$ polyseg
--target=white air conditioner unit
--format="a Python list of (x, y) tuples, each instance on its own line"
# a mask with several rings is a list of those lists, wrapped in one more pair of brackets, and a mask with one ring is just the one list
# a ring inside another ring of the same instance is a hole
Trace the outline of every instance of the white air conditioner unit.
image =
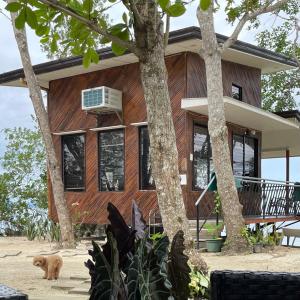
[(101, 112), (102, 111), (122, 111), (122, 92), (118, 90), (103, 86), (90, 89), (82, 90), (82, 110), (88, 110)]

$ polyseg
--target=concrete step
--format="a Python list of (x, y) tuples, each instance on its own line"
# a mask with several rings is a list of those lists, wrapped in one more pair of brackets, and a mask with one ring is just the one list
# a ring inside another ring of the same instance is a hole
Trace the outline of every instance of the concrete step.
[(52, 285), (51, 288), (54, 289), (58, 290), (67, 291), (74, 288), (75, 287), (79, 284), (78, 282), (74, 281), (69, 281), (65, 282), (58, 282)]
[(71, 288), (68, 292), (68, 294), (85, 295), (89, 295), (90, 284), (89, 282), (85, 283), (85, 282), (78, 285), (72, 289)]

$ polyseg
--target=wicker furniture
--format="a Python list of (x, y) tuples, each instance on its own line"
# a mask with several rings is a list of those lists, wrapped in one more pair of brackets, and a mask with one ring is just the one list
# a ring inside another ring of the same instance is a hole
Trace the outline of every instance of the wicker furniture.
[(5, 285), (0, 284), (0, 300), (28, 300), (28, 296), (20, 292), (15, 289), (9, 287)]
[(300, 273), (288, 273), (266, 272), (235, 271), (234, 271), (215, 271), (211, 273), (211, 300), (300, 300)]

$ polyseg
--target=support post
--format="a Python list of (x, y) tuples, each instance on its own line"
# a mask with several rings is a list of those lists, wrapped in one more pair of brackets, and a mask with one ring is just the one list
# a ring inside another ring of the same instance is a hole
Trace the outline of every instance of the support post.
[(197, 230), (196, 234), (197, 242), (197, 249), (201, 248), (200, 247), (200, 243), (199, 239), (200, 237), (199, 233), (200, 234), (199, 232), (200, 228), (199, 219), (200, 215), (199, 217), (199, 205), (197, 205), (197, 225), (196, 230)]
[[(286, 149), (286, 182), (288, 183), (290, 180), (290, 153), (289, 149)], [(291, 205), (290, 200), (289, 193), (290, 195), (290, 189), (289, 185), (286, 185), (286, 197), (285, 214), (287, 215), (289, 214), (290, 206)]]

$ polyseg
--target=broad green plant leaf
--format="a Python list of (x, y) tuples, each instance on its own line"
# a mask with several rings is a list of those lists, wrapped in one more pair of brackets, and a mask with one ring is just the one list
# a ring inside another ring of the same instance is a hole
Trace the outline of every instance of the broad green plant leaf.
[(162, 9), (162, 10), (166, 10), (166, 9), (168, 6), (170, 2), (170, 0), (159, 0), (157, 1), (159, 5)]
[(148, 252), (146, 244), (146, 239), (141, 240), (138, 247), (137, 251), (135, 255), (138, 255), (138, 263), (139, 285), (140, 294), (142, 299), (154, 299), (167, 300), (174, 299), (171, 295), (171, 284), (168, 279), (167, 270), (168, 248), (169, 244), (169, 240), (167, 236), (165, 236), (157, 242), (151, 250), (152, 251)]
[(35, 13), (31, 10), (31, 8), (27, 6), (26, 9), (26, 21), (29, 26), (33, 29), (36, 29), (38, 25), (37, 20)]
[(6, 10), (11, 12), (15, 12), (19, 11), (22, 7), (22, 5), (18, 2), (14, 2), (7, 4), (5, 8)]
[(116, 56), (118, 56), (123, 55), (127, 49), (114, 42), (113, 41), (111, 45), (112, 51)]
[(211, 4), (211, 0), (200, 0), (200, 8), (205, 11), (208, 9)]
[(169, 16), (170, 15), (172, 17), (178, 17), (184, 14), (186, 10), (186, 9), (183, 3), (182, 2), (178, 2), (166, 8), (165, 10)]
[(19, 14), (16, 18), (15, 20), (15, 24), (16, 28), (20, 30), (24, 28), (26, 20), (26, 12), (25, 8), (22, 8), (22, 9)]
[(108, 233), (108, 241), (111, 246), (111, 264), (109, 264), (99, 246), (93, 241), (93, 250), (89, 252), (93, 259), (94, 263), (89, 259), (85, 264), (89, 269), (92, 280), (91, 281), (91, 285), (90, 294), (91, 292), (90, 300), (98, 300), (117, 299), (119, 291), (120, 285), (120, 275), (118, 267), (118, 254), (116, 242), (112, 235)]

